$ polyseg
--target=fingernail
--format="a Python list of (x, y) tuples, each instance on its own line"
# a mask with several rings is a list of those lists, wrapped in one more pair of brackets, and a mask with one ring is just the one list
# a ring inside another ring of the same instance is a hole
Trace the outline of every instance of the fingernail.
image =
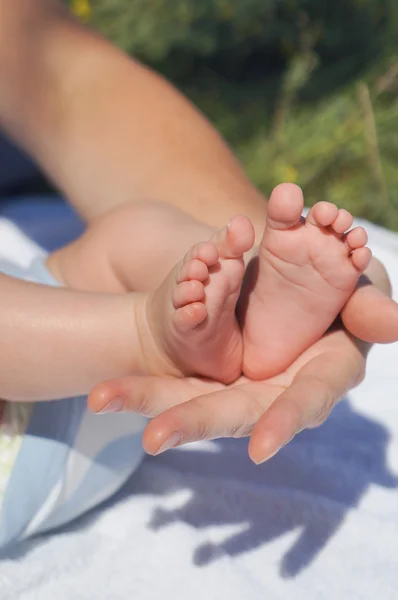
[(173, 432), (159, 448), (154, 455), (156, 455), (155, 456), (164, 452), (174, 447), (181, 442), (182, 438), (182, 433), (178, 432)]
[(277, 447), (278, 448), (264, 457), (258, 459), (256, 458), (251, 457), (251, 460), (257, 465), (259, 465), (269, 460), (273, 457), (280, 451), (283, 446), (284, 445)]
[(120, 412), (123, 408), (123, 399), (120, 397), (115, 397), (99, 411), (95, 414), (102, 414)]

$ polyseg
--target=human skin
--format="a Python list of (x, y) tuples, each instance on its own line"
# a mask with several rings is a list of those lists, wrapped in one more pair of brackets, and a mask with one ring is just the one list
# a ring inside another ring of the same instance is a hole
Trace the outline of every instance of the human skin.
[[(222, 227), (233, 214), (244, 213), (253, 221), (258, 241), (263, 231), (266, 215), (266, 201), (246, 177), (238, 163), (221, 138), (201, 115), (164, 80), (130, 59), (72, 19), (56, 0), (16, 0), (0, 3), (0, 81), (2, 88), (0, 103), (0, 125), (34, 157), (84, 218), (90, 222), (117, 206), (146, 199), (181, 207), (188, 213), (214, 227)], [(300, 391), (295, 400), (295, 422), (290, 431), (317, 423), (319, 414), (324, 415), (343, 393), (359, 381), (364, 371), (366, 353), (352, 350), (356, 346), (347, 332), (335, 331), (303, 355), (311, 375), (300, 379)], [(364, 287), (352, 297), (357, 303), (356, 310), (350, 312), (348, 303), (342, 314), (348, 327), (359, 334), (366, 329), (374, 341), (392, 341), (383, 339), (391, 329), (391, 315), (395, 316), (394, 307), (383, 294), (389, 289), (388, 277), (381, 266), (374, 262), (370, 280), (377, 280), (381, 294), (371, 286)], [(200, 435), (193, 419), (189, 421), (192, 432), (183, 439), (206, 437), (228, 435), (241, 430), (241, 413), (235, 423), (216, 421)], [(252, 433), (262, 431), (284, 415), (283, 394)], [(332, 344), (336, 366), (336, 377), (330, 378), (323, 360), (325, 346)], [(292, 398), (298, 383), (292, 380), (286, 393)], [(317, 409), (309, 410), (305, 399), (310, 396)], [(250, 388), (261, 396), (263, 388), (257, 383)], [(134, 409), (134, 399), (124, 403), (125, 409)], [(328, 403), (319, 389), (320, 381), (327, 392)], [(187, 381), (182, 383), (182, 396), (187, 397)], [(216, 417), (210, 408), (205, 420)], [(389, 307), (390, 313), (378, 309), (383, 306)], [(320, 360), (323, 367), (313, 371)], [(151, 426), (160, 426), (157, 420)]]

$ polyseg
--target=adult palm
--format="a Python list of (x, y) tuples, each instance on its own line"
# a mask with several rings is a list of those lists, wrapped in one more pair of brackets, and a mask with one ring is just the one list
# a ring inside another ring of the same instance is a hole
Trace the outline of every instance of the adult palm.
[(364, 375), (367, 346), (357, 341), (341, 328), (330, 332), (299, 357), (286, 371), (275, 377), (262, 381), (251, 381), (243, 376), (232, 385), (225, 386), (213, 381), (192, 377), (177, 379), (162, 377), (132, 376), (100, 383), (89, 395), (89, 407), (96, 412), (108, 411), (112, 409), (130, 411), (152, 418), (145, 429), (143, 440), (145, 450), (152, 455), (177, 445), (204, 439), (250, 436), (249, 453), (254, 462), (259, 463), (273, 455), (301, 430), (319, 425), (326, 419), (333, 407), (347, 392), (361, 381)]

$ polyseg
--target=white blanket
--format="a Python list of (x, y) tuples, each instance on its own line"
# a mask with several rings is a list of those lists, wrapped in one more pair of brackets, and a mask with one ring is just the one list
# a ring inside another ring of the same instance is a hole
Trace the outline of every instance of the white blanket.
[[(138, 472), (112, 502), (54, 535), (33, 541), (0, 562), (0, 600), (165, 600), (169, 599), (210, 600), (275, 600), (291, 598), (298, 600), (397, 600), (398, 593), (398, 344), (372, 349), (366, 381), (337, 407), (326, 424), (317, 430), (304, 432), (268, 464), (256, 468), (247, 458), (247, 440), (232, 440), (198, 444), (145, 461)], [(371, 247), (387, 267), (398, 291), (398, 236), (369, 225)], [(20, 247), (22, 261), (28, 248)]]

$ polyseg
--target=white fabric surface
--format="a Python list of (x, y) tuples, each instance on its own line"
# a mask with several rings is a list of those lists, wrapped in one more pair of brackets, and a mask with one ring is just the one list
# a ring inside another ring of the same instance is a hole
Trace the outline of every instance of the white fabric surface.
[[(185, 449), (171, 451), (156, 459), (147, 459), (115, 500), (54, 535), (32, 541), (0, 562), (0, 600), (156, 600), (160, 599), (219, 600), (277, 600), (291, 598), (298, 600), (396, 600), (398, 593), (398, 344), (373, 349), (369, 358), (367, 379), (335, 410), (324, 427), (303, 433), (268, 464), (255, 468), (246, 456), (247, 440), (231, 440), (193, 445)], [(370, 246), (386, 265), (398, 291), (398, 236), (369, 225)]]

